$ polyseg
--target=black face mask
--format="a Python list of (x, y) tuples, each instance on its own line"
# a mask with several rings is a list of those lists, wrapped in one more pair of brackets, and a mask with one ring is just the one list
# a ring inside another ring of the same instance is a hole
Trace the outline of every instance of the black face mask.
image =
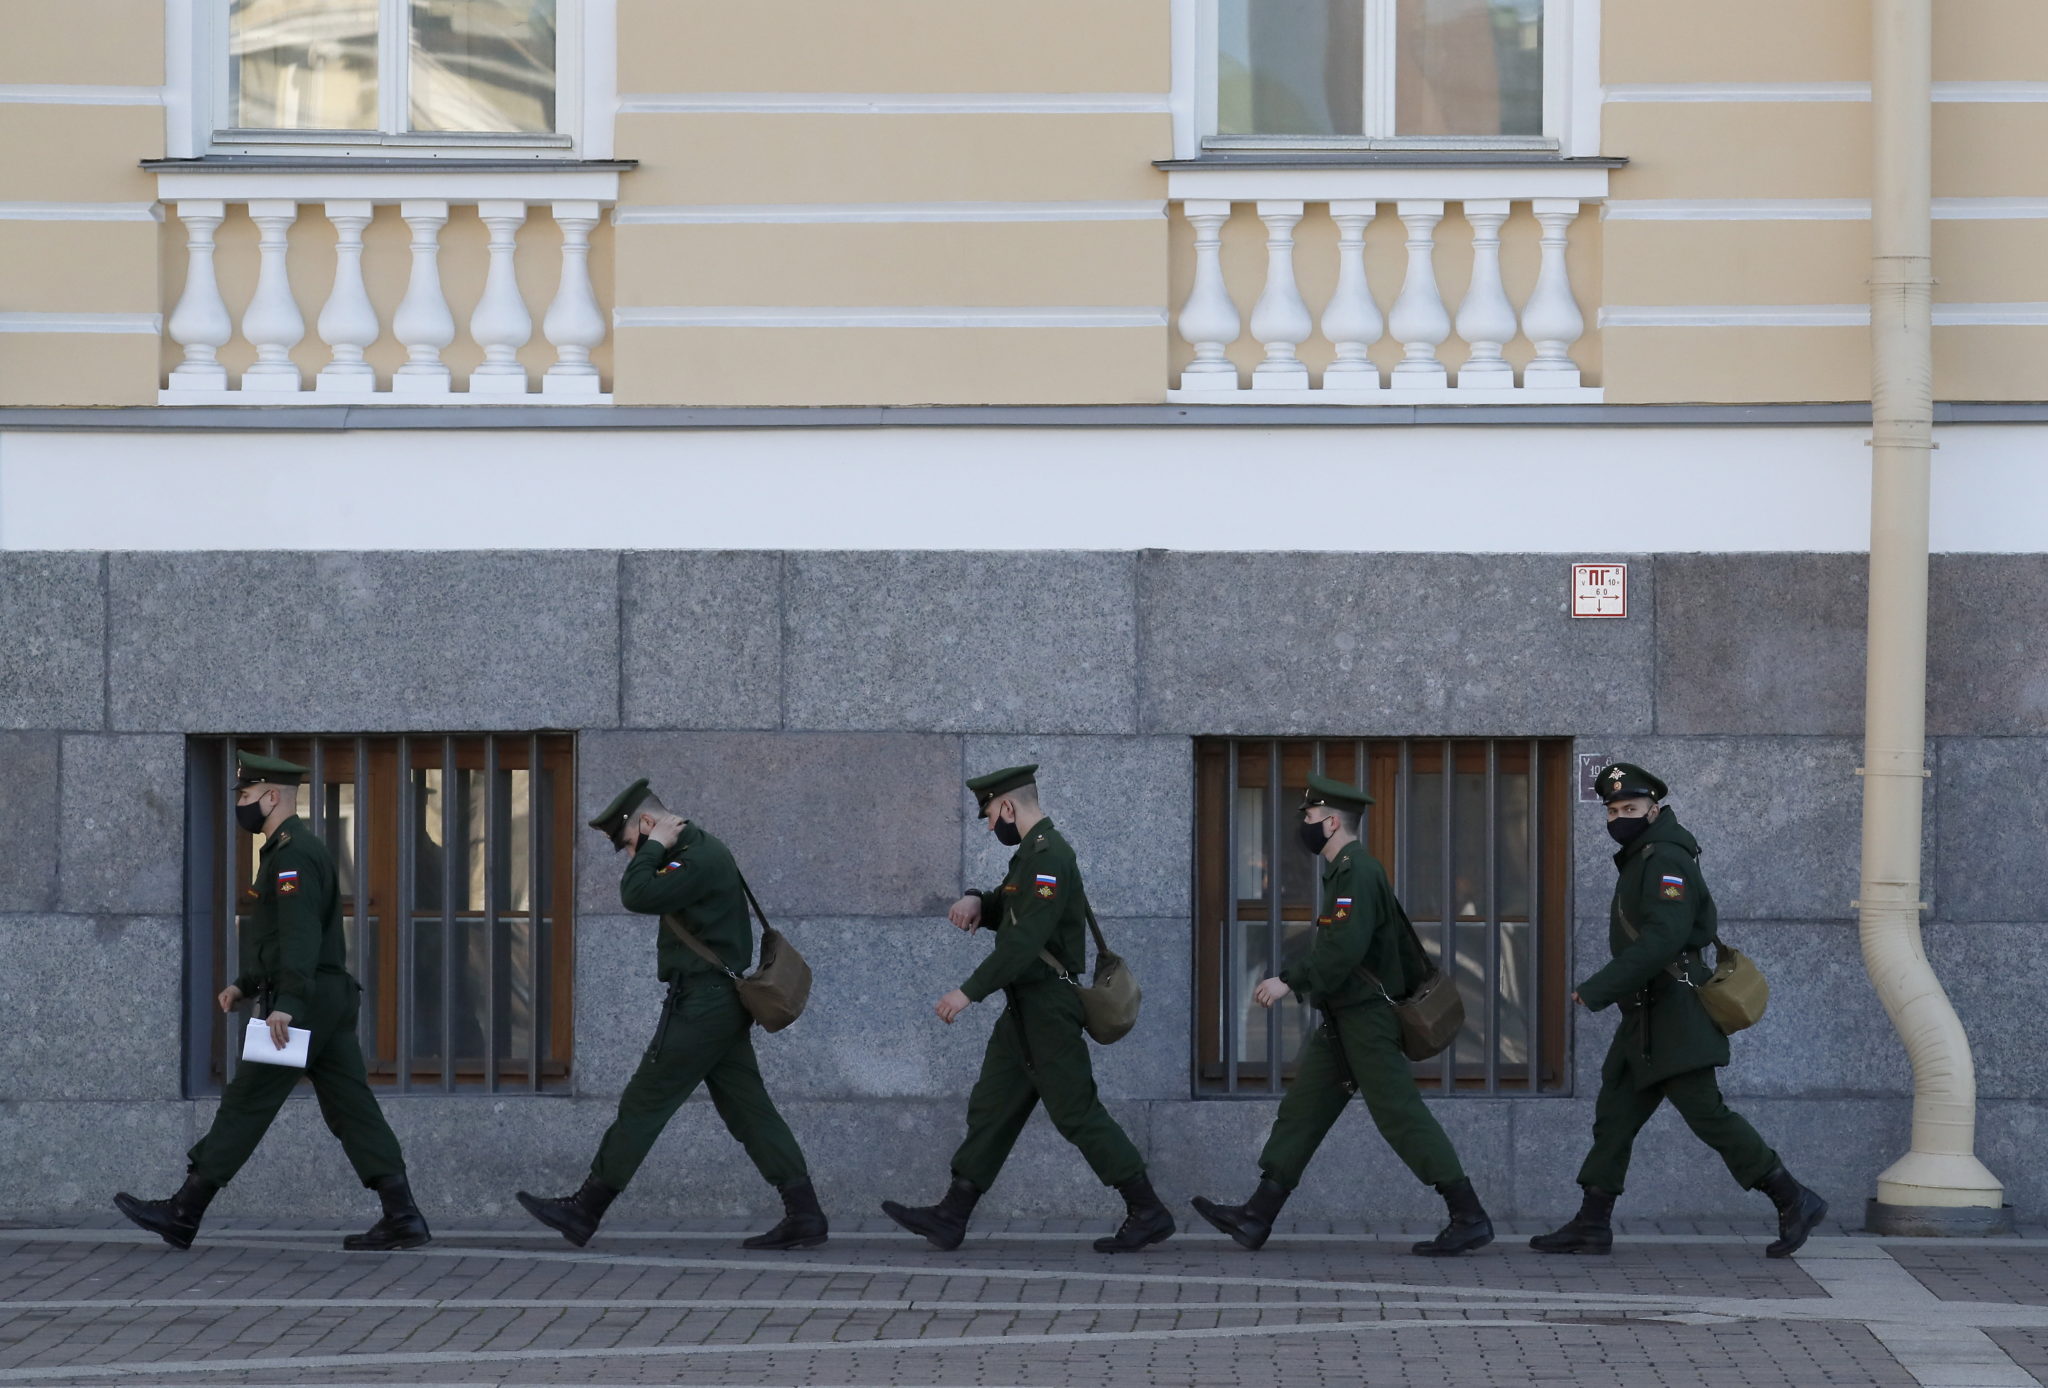
[(1621, 817), (1607, 822), (1607, 830), (1611, 838), (1619, 844), (1626, 846), (1634, 842), (1649, 826), (1650, 822), (1647, 817)]
[(1315, 822), (1304, 822), (1298, 826), (1298, 836), (1301, 846), (1310, 854), (1320, 854), (1326, 846), (1331, 836), (1327, 820)]
[(998, 842), (1006, 846), (1016, 846), (1021, 843), (1021, 834), (1013, 820), (998, 819), (992, 822), (992, 831)]
[(247, 833), (256, 834), (261, 832), (268, 817), (263, 809), (260, 796), (257, 801), (245, 804), (238, 804), (235, 808), (235, 818), (240, 828)]

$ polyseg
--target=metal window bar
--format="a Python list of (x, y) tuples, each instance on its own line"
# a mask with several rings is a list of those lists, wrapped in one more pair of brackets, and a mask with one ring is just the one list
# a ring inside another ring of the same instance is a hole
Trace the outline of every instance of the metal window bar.
[(543, 1003), (546, 993), (541, 965), (543, 920), (541, 859), (542, 847), (541, 788), (542, 773), (540, 740), (537, 734), (529, 738), (528, 819), (528, 861), (530, 926), (528, 934), (529, 1048), (528, 1073), (530, 1092), (540, 1093), (543, 1027), (546, 1019)]
[[(1455, 819), (1453, 802), (1454, 746), (1448, 738), (1440, 743), (1438, 782), (1440, 822), (1438, 921), (1439, 965), (1456, 981), (1459, 955), (1456, 946), (1453, 860)], [(1438, 1057), (1439, 1085), (1444, 1093), (1455, 1093), (1455, 1062), (1457, 1043), (1455, 1039)]]
[(397, 796), (398, 872), (394, 906), (397, 913), (398, 991), (396, 1021), (395, 1063), (399, 1092), (410, 1093), (413, 1087), (413, 1045), (415, 994), (415, 838), (417, 831), (416, 802), (412, 783), (411, 738), (399, 737), (396, 768)]
[[(1268, 869), (1266, 875), (1268, 949), (1266, 963), (1269, 974), (1279, 966), (1283, 939), (1283, 866), (1279, 833), (1280, 818), (1278, 808), (1281, 793), (1283, 745), (1277, 738), (1271, 743), (1268, 763), (1266, 819)], [(1279, 1058), (1282, 1013), (1275, 1007), (1264, 1010), (1267, 1035), (1266, 1055), (1267, 1089), (1277, 1095), (1283, 1088)]]
[[(239, 913), (241, 884), (238, 880), (238, 827), (234, 812), (235, 795), (230, 792), (221, 797), (225, 805), (215, 810), (218, 822), (222, 822), (220, 868), (220, 902), (223, 913), (223, 947), (226, 978), (231, 982), (241, 975), (240, 922)], [(223, 1082), (232, 1082), (239, 1062), (239, 1047), (235, 1044), (234, 1027), (228, 1026), (222, 1053)], [(221, 762), (224, 788), (235, 786), (235, 740), (229, 739), (222, 744)]]
[(1485, 1035), (1482, 1042), (1485, 1064), (1485, 1092), (1491, 1094), (1499, 1092), (1502, 927), (1501, 923), (1499, 858), (1497, 844), (1500, 809), (1498, 742), (1486, 742), (1487, 766), (1485, 824), (1487, 986)]
[(458, 868), (465, 865), (457, 841), (457, 808), (460, 795), (460, 776), (455, 767), (455, 741), (451, 735), (443, 738), (440, 799), (441, 803), (442, 901), (440, 1002), (442, 1082), (443, 1092), (455, 1091), (455, 1026), (457, 987), (456, 941), (458, 920), (456, 912)]
[(369, 871), (367, 824), (368, 816), (368, 746), (365, 740), (357, 739), (355, 745), (355, 767), (351, 809), (352, 853), (352, 910), (360, 959), (357, 976), (369, 1003), (363, 1010), (372, 1021), (368, 1057), (373, 1066), (377, 1060), (376, 1025), (381, 990), (377, 975), (381, 961), (374, 946), (368, 915)]
[(1221, 997), (1222, 1015), (1221, 1034), (1225, 1065), (1225, 1092), (1236, 1093), (1239, 1086), (1239, 1061), (1241, 1017), (1236, 996), (1242, 929), (1239, 917), (1241, 886), (1239, 881), (1237, 837), (1240, 831), (1237, 819), (1240, 744), (1234, 740), (1227, 745), (1227, 776), (1224, 791), (1226, 874), (1227, 899), (1223, 925)]
[(485, 738), (483, 814), (483, 928), (484, 932), (483, 1007), (483, 1071), (486, 1092), (496, 1092), (498, 1078), (498, 1045), (497, 1040), (498, 1006), (497, 871), (501, 854), (499, 850), (497, 742), (493, 736)]
[(1541, 937), (1541, 841), (1540, 837), (1541, 795), (1540, 747), (1534, 738), (1527, 743), (1528, 764), (1526, 814), (1528, 867), (1526, 905), (1528, 941), (1525, 952), (1528, 962), (1524, 991), (1526, 1090), (1533, 1095), (1542, 1088), (1541, 1031), (1541, 985), (1543, 953)]

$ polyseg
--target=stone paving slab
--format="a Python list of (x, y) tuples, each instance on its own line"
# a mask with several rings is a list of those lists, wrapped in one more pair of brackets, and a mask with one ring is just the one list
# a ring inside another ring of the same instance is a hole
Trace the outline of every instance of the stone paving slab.
[(1940, 1245), (1822, 1236), (1798, 1260), (1768, 1261), (1748, 1231), (1625, 1237), (1611, 1258), (1543, 1258), (1510, 1237), (1468, 1259), (1416, 1259), (1401, 1238), (1290, 1231), (1253, 1256), (1202, 1230), (1132, 1258), (1095, 1255), (1079, 1232), (992, 1224), (951, 1255), (890, 1231), (837, 1230), (825, 1248), (783, 1255), (742, 1252), (731, 1228), (608, 1229), (585, 1251), (535, 1229), (441, 1229), (429, 1248), (393, 1255), (343, 1254), (337, 1229), (239, 1228), (223, 1223), (182, 1254), (128, 1228), (0, 1229), (0, 1384), (517, 1384), (978, 1385), (1532, 1385), (1912, 1385), (1987, 1388), (2037, 1383), (2048, 1370), (2048, 1311), (2036, 1294), (2048, 1272), (2048, 1241)]

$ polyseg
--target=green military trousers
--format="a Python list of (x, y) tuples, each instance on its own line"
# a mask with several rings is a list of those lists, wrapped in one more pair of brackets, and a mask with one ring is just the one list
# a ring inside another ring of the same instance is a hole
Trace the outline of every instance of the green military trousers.
[(1009, 1004), (994, 1025), (968, 1106), (968, 1134), (952, 1158), (952, 1174), (985, 1191), (991, 1188), (1032, 1112), (1041, 1101), (1058, 1132), (1077, 1148), (1101, 1182), (1118, 1187), (1145, 1174), (1143, 1157), (1100, 1100), (1083, 1029), (1083, 1011), (1076, 988), (1064, 981), (1048, 980), (1009, 989)]
[(766, 1091), (751, 1042), (752, 1021), (728, 978), (695, 973), (670, 995), (655, 1037), (622, 1094), (616, 1118), (606, 1132), (591, 1166), (591, 1176), (616, 1192), (624, 1190), (679, 1107), (701, 1083), (706, 1085), (718, 1114), (764, 1178), (778, 1188), (808, 1176), (802, 1149)]
[(1262, 1175), (1292, 1191), (1299, 1183), (1311, 1158), (1350, 1100), (1352, 1091), (1346, 1079), (1353, 1079), (1376, 1127), (1395, 1153), (1423, 1183), (1436, 1187), (1458, 1180), (1465, 1174), (1452, 1144), (1422, 1098), (1400, 1043), (1399, 1025), (1390, 1006), (1376, 1001), (1337, 1010), (1334, 1020), (1339, 1040), (1333, 1040), (1328, 1022), (1314, 1028), (1302, 1047), (1294, 1080), (1286, 1092), (1259, 1162)]
[(1639, 1089), (1628, 1072), (1626, 1048), (1637, 1043), (1632, 1032), (1616, 1038), (1603, 1065), (1602, 1086), (1596, 1102), (1593, 1145), (1579, 1172), (1578, 1183), (1614, 1195), (1622, 1195), (1635, 1137), (1667, 1098), (1693, 1132), (1719, 1154), (1733, 1177), (1745, 1189), (1753, 1189), (1780, 1163), (1777, 1155), (1746, 1119), (1729, 1109), (1718, 1087), (1716, 1068), (1710, 1066), (1686, 1072)]
[(325, 1123), (340, 1141), (355, 1172), (367, 1188), (386, 1176), (402, 1176), (406, 1169), (399, 1144), (369, 1086), (357, 1030), (360, 988), (348, 974), (324, 971), (315, 975), (310, 1018), (292, 1020), (311, 1031), (307, 1069), (243, 1062), (223, 1092), (216, 1116), (207, 1134), (187, 1153), (191, 1171), (217, 1186), (225, 1186), (247, 1162), (302, 1075), (311, 1082)]

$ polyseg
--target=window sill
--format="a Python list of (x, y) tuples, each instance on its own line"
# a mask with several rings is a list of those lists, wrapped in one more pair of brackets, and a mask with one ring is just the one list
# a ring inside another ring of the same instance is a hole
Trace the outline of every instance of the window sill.
[(388, 202), (414, 198), (465, 202), (500, 198), (532, 202), (590, 200), (608, 205), (617, 203), (620, 175), (637, 167), (637, 161), (509, 158), (442, 159), (416, 156), (213, 155), (191, 159), (141, 160), (141, 168), (157, 177), (159, 201), (210, 200), (241, 202), (262, 198), (308, 201), (354, 198)]
[(1626, 156), (1573, 157), (1547, 150), (1458, 149), (1264, 148), (1211, 149), (1197, 158), (1155, 161), (1155, 166), (1169, 173), (1230, 168), (1304, 169), (1377, 168), (1543, 168), (1612, 170), (1628, 164)]

